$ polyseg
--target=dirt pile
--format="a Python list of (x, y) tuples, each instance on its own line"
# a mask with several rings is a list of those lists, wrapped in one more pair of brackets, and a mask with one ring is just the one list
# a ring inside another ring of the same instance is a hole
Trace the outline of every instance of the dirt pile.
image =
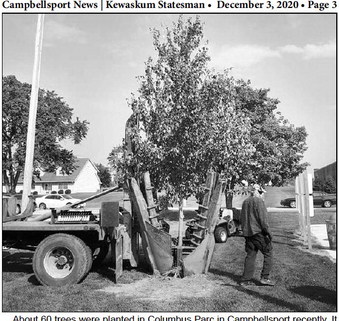
[(211, 296), (217, 287), (221, 286), (221, 281), (212, 281), (207, 279), (206, 275), (195, 275), (189, 277), (181, 278), (159, 277), (148, 277), (130, 284), (118, 284), (98, 290), (99, 292), (113, 293), (119, 296), (131, 297), (143, 300), (170, 300), (173, 298), (193, 298), (191, 297), (200, 298), (198, 297), (205, 298)]

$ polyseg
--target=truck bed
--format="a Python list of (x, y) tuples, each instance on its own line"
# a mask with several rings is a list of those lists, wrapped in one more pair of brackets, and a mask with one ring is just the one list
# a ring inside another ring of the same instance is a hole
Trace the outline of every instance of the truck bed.
[(96, 231), (100, 232), (101, 230), (99, 223), (66, 223), (52, 224), (48, 221), (12, 221), (3, 223), (2, 228), (3, 231), (60, 231), (87, 231), (91, 230), (92, 231)]

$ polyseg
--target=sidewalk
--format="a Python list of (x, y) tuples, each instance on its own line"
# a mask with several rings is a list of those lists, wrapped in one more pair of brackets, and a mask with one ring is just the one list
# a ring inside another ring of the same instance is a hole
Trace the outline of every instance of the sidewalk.
[(321, 246), (320, 247), (321, 251), (325, 253), (328, 256), (335, 262), (336, 262), (336, 250), (331, 250), (329, 244), (328, 236), (327, 233), (326, 224), (313, 224), (315, 225), (311, 225), (311, 232), (312, 236), (316, 239), (316, 243)]

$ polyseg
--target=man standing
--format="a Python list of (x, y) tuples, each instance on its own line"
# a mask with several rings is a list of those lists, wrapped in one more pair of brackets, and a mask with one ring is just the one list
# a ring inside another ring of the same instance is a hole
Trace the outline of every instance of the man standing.
[(267, 216), (267, 210), (262, 197), (265, 190), (257, 184), (255, 184), (252, 189), (251, 196), (246, 199), (242, 205), (241, 218), (241, 224), (245, 241), (245, 250), (247, 254), (246, 259), (245, 257), (244, 271), (240, 285), (249, 285), (254, 284), (251, 280), (253, 277), (255, 269), (255, 263), (258, 250), (263, 254), (264, 258), (263, 268), (262, 269), (260, 283), (263, 285), (273, 286), (275, 285), (273, 281), (268, 278), (272, 267), (273, 254), (272, 243), (272, 237), (269, 231)]

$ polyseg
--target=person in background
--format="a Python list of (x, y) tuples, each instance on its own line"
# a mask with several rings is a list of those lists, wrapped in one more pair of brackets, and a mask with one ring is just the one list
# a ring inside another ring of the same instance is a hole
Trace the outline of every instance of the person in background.
[(243, 202), (240, 219), (243, 235), (245, 238), (245, 250), (247, 254), (244, 265), (244, 270), (240, 285), (255, 285), (252, 280), (255, 270), (255, 264), (258, 251), (262, 252), (264, 259), (260, 282), (263, 285), (274, 286), (275, 284), (269, 277), (272, 267), (273, 259), (272, 236), (269, 230), (267, 215), (267, 210), (263, 200), (263, 196), (266, 191), (259, 184), (254, 184), (251, 191), (251, 195)]

